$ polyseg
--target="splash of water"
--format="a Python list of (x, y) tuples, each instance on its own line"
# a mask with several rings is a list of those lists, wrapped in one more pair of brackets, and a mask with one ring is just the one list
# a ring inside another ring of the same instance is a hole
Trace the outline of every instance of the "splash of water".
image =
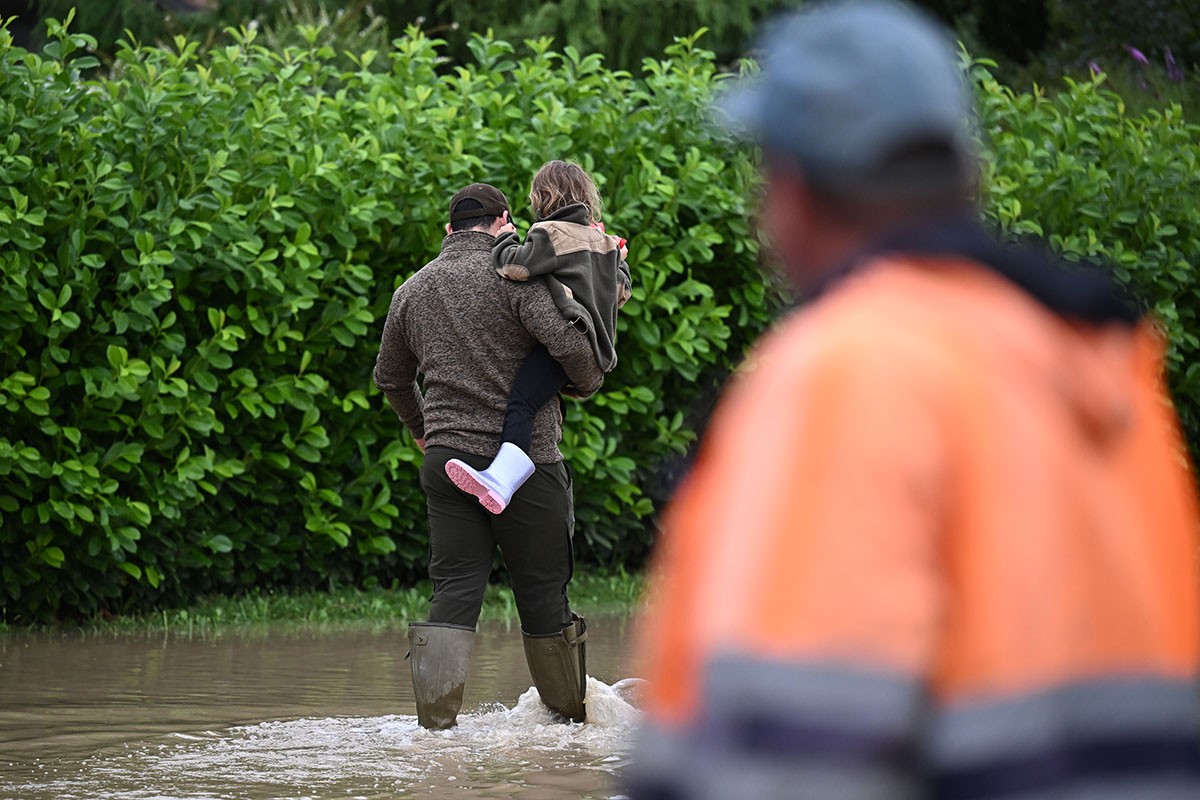
[(460, 714), (457, 728), (432, 732), (419, 727), (414, 716), (344, 717), (265, 722), (226, 730), (174, 735), (152, 743), (138, 743), (100, 753), (86, 762), (82, 774), (24, 788), (19, 797), (109, 800), (162, 800), (170, 798), (375, 798), (430, 795), (465, 798), (504, 797), (536, 787), (538, 797), (609, 798), (614, 776), (624, 763), (641, 713), (626, 698), (634, 699), (636, 685), (623, 681), (610, 686), (589, 676), (586, 689), (587, 723), (563, 723), (541, 703), (536, 688), (529, 688), (511, 709), (500, 704)]

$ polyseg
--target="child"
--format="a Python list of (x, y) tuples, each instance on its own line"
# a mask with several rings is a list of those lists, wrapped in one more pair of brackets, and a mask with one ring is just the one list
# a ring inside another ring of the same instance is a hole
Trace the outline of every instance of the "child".
[[(606, 234), (600, 219), (601, 203), (596, 186), (590, 176), (577, 164), (555, 160), (544, 164), (533, 178), (529, 199), (536, 222), (531, 226), (523, 244), (514, 231), (498, 236), (492, 251), (498, 274), (507, 279), (523, 281), (542, 275), (556, 304), (575, 329), (589, 337), (600, 368), (609, 373), (617, 362), (614, 345), (617, 309), (629, 299), (631, 284), (623, 239)], [(527, 453), (532, 439), (533, 421), (537, 411), (567, 386), (568, 379), (562, 367), (540, 343), (527, 356), (516, 378), (504, 420), (499, 451), (488, 468), (480, 472), (458, 459), (451, 459), (444, 469), (458, 488), (477, 497), (480, 503), (494, 515), (503, 512), (513, 494), (536, 469)]]

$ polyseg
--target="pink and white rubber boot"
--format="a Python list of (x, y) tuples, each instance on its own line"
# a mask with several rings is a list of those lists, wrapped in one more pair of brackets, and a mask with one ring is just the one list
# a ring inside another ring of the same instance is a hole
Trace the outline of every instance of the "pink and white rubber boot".
[(450, 459), (445, 466), (446, 474), (459, 489), (476, 497), (484, 508), (494, 514), (502, 513), (516, 491), (535, 472), (535, 465), (525, 452), (514, 444), (504, 442), (489, 467), (481, 472), (458, 459)]

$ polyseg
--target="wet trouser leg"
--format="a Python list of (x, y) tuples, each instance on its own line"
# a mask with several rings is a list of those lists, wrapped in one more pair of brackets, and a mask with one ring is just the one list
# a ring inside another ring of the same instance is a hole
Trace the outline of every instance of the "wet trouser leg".
[(429, 448), (421, 469), (421, 481), (427, 497), (430, 553), (429, 573), (434, 586), (429, 623), (475, 629), (497, 545), (510, 574), (530, 671), (544, 704), (568, 719), (583, 721), (586, 680), (584, 656), (585, 627), (582, 619), (570, 611), (566, 589), (573, 573), (572, 541), (574, 518), (570, 469), (563, 463), (540, 465), (502, 515), (493, 515), (455, 487), (445, 472), (445, 462), (456, 457), (473, 466), (486, 464), (487, 458), (436, 446)]
[(474, 498), (459, 491), (446, 475), (444, 465), (451, 458), (458, 458), (482, 470), (490, 459), (437, 446), (429, 448), (421, 469), (421, 482), (427, 497), (430, 560), (429, 574), (434, 586), (429, 621), (475, 628), (497, 546), (500, 550), (512, 581), (514, 597), (524, 633), (536, 635), (559, 633), (572, 622), (566, 589), (573, 572), (572, 538), (574, 521), (571, 478), (565, 463), (541, 464), (501, 515), (489, 514)]

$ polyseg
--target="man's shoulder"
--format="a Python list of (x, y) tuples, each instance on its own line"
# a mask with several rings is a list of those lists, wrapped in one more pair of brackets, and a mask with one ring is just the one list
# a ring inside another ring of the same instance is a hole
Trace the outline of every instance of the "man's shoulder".
[(961, 348), (963, 317), (938, 302), (941, 288), (926, 282), (928, 275), (911, 275), (904, 266), (882, 265), (880, 269), (869, 268), (844, 280), (840, 285), (811, 304), (799, 308), (779, 322), (763, 343), (762, 354), (772, 363), (795, 376), (823, 374), (851, 369), (889, 373), (908, 371), (925, 372), (938, 364), (944, 365)]
[[(986, 271), (968, 262), (939, 260), (935, 263), (909, 258), (884, 256), (866, 263), (837, 283), (831, 290), (797, 313), (798, 318), (810, 317), (814, 323), (832, 331), (838, 331), (844, 339), (855, 340), (864, 335), (878, 337), (876, 343), (884, 346), (905, 332), (938, 335), (949, 325), (964, 322), (961, 306), (965, 302), (983, 303), (1000, 301)], [(892, 336), (882, 336), (886, 330)]]
[(409, 305), (433, 293), (442, 293), (448, 288), (457, 293), (465, 292), (479, 299), (489, 298), (498, 306), (512, 308), (514, 303), (543, 303), (553, 306), (553, 300), (544, 280), (537, 276), (525, 281), (505, 280), (497, 274), (490, 253), (473, 250), (443, 252), (410, 275), (393, 293), (393, 307)]
[(490, 271), (491, 265), (490, 255), (487, 251), (471, 250), (444, 250), (435, 257), (414, 271), (401, 285), (397, 291), (411, 292), (426, 285), (469, 275), (474, 271)]
[(518, 302), (545, 302), (554, 305), (552, 297), (543, 276), (538, 274), (533, 274), (526, 280), (514, 280), (499, 278), (496, 297)]
[(428, 281), (430, 276), (427, 268), (434, 262), (430, 262), (418, 268), (410, 274), (397, 286), (393, 292), (393, 303), (402, 301), (415, 291), (419, 290), (420, 286)]

